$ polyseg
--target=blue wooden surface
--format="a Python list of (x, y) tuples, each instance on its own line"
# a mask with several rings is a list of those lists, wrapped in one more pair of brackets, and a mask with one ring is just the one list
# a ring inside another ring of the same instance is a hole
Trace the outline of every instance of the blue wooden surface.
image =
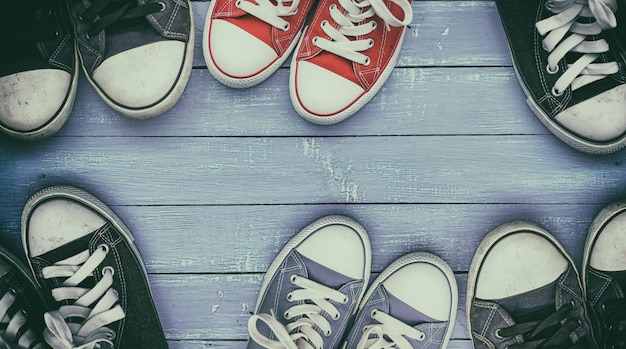
[(527, 219), (543, 224), (560, 239), (579, 264), (586, 231), (593, 216), (605, 205), (626, 196), (625, 151), (603, 157), (582, 154), (564, 145), (545, 129), (527, 107), (513, 71), (501, 25), (493, 1), (418, 1), (413, 4), (415, 14), (396, 70), (382, 90), (360, 113), (339, 124), (325, 127), (309, 124), (294, 113), (289, 100), (287, 65), (261, 85), (245, 90), (234, 90), (218, 84), (205, 69), (200, 47), (201, 31), (209, 2), (194, 2), (197, 35), (195, 67), (185, 94), (172, 110), (155, 119), (140, 121), (127, 119), (107, 108), (83, 77), (72, 117), (58, 135), (37, 143), (22, 143), (0, 136), (0, 232), (0, 241), (21, 255), (19, 235), (20, 212), (28, 197), (39, 189), (54, 184), (72, 184), (90, 191), (110, 205), (132, 229), (146, 263), (166, 334), (173, 349), (197, 349), (209, 347), (245, 348), (246, 322), (255, 301), (262, 275), (282, 245), (303, 226), (326, 214), (346, 214), (360, 221), (371, 235), (374, 274), (398, 257), (414, 250), (430, 251), (444, 258), (455, 271), (460, 289), (459, 315), (450, 348), (470, 349), (464, 307), (467, 269), (476, 246), (487, 230), (512, 219)]

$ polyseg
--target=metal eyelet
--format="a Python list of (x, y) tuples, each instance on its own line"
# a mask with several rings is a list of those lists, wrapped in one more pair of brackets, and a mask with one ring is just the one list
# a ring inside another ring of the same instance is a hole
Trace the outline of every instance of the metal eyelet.
[(377, 315), (378, 311), (377, 309), (372, 309), (372, 311), (370, 313), (370, 317), (374, 318)]
[(335, 10), (337, 7), (335, 3), (334, 3), (330, 5), (329, 8), (331, 10)]
[(286, 299), (288, 302), (292, 302), (293, 298), (293, 296), (291, 292), (290, 292), (286, 295)]
[(421, 342), (424, 341), (426, 336), (425, 333), (421, 333), (421, 335), (418, 339), (417, 337), (417, 341)]
[(291, 318), (288, 312), (289, 311), (285, 311), (283, 314), (284, 319), (286, 320), (290, 320)]
[(367, 41), (369, 42), (369, 46), (370, 48), (374, 46), (375, 42), (373, 38), (372, 40), (371, 38)]
[(558, 73), (559, 71), (559, 67), (557, 64), (554, 69), (551, 69), (549, 63), (546, 68), (546, 70), (549, 74), (553, 75)]
[(320, 24), (321, 28), (323, 28), (329, 24), (330, 23), (326, 20), (323, 20)]
[(109, 251), (109, 246), (105, 244), (101, 244), (96, 248), (101, 249), (106, 253), (110, 252)]
[(339, 302), (342, 304), (347, 304), (349, 300), (349, 297), (347, 295)]
[(293, 285), (294, 284), (298, 276), (296, 274), (292, 274), (290, 277), (290, 281)]
[(368, 57), (367, 56), (363, 64), (365, 66), (369, 66), (371, 62), (370, 58)]
[(329, 330), (325, 332), (324, 335), (326, 337), (330, 337), (331, 333), (332, 335), (332, 330)]
[(560, 91), (556, 90), (556, 87), (553, 87), (551, 90), (552, 95), (556, 97), (561, 97), (559, 96), (563, 95), (564, 91)]
[(113, 276), (115, 273), (114, 269), (112, 268), (114, 267), (109, 266), (105, 266), (106, 267), (102, 268), (102, 271), (101, 272), (104, 277), (106, 271), (110, 271), (111, 276)]
[(316, 36), (312, 39), (312, 43), (315, 44), (316, 44), (319, 38), (320, 37)]
[(375, 29), (377, 26), (377, 22), (373, 20), (373, 21), (370, 22), (373, 29)]
[(242, 0), (238, 0), (235, 2), (235, 6), (238, 8), (240, 8), (240, 6), (242, 2)]
[(158, 3), (161, 7), (160, 12), (161, 12), (165, 11), (166, 7), (166, 4), (163, 2), (159, 1)]
[(332, 316), (332, 319), (335, 320), (335, 321), (340, 319), (341, 315), (338, 311), (337, 313)]
[(289, 22), (285, 22), (285, 24), (282, 29), (285, 32), (289, 30), (290, 28), (290, 24)]
[(501, 332), (501, 329), (496, 329), (495, 334), (494, 332), (494, 336), (498, 339), (504, 339), (503, 335), (502, 337), (500, 330)]

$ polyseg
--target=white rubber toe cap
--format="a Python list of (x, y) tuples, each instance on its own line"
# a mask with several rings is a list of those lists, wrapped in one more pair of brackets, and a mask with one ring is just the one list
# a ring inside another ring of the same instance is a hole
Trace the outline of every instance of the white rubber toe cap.
[(621, 85), (578, 104), (558, 114), (555, 119), (568, 129), (586, 138), (599, 142), (608, 141), (619, 137), (626, 132), (626, 85)]
[(590, 261), (590, 266), (601, 271), (621, 271), (626, 270), (626, 233), (626, 213), (622, 213), (614, 218), (605, 226), (597, 237), (591, 252)]
[(353, 279), (363, 279), (364, 275), (364, 266), (366, 262), (366, 249), (364, 243), (358, 233), (352, 229), (344, 225), (330, 225), (322, 228), (307, 238), (297, 247), (297, 251), (304, 256), (324, 266)]
[(93, 211), (70, 200), (58, 199), (53, 199), (39, 204), (31, 213), (28, 223), (28, 239), (29, 253), (30, 257), (38, 256), (95, 231), (106, 223), (105, 220)]
[(301, 61), (297, 63), (297, 71), (295, 79), (295, 86), (298, 100), (304, 109), (313, 114), (324, 116), (337, 114), (350, 105), (363, 94), (364, 90), (358, 85), (333, 72), (327, 70), (306, 61)]
[(394, 296), (413, 308), (430, 317), (440, 321), (448, 321), (451, 313), (452, 301), (452, 295), (451, 286), (443, 272), (438, 268), (433, 265), (426, 263), (413, 263), (403, 267), (388, 277), (383, 283), (386, 290)]
[(57, 115), (68, 97), (72, 78), (70, 74), (64, 71), (56, 69), (42, 69), (22, 72), (6, 76), (0, 78), (0, 120), (8, 127), (17, 131), (31, 131), (43, 126)]
[(278, 56), (274, 49), (269, 46), (265, 43), (241, 28), (227, 21), (216, 19), (212, 21), (209, 39), (209, 44), (210, 58), (218, 69), (223, 73), (231, 77), (238, 78), (250, 77), (259, 74), (276, 60)]
[(168, 40), (145, 45), (128, 50), (115, 55), (105, 60), (93, 73), (93, 80), (112, 102), (128, 108), (144, 108), (157, 103), (167, 95), (176, 84), (183, 65), (186, 51), (185, 43), (173, 40)]
[(492, 246), (481, 267), (476, 285), (476, 298), (487, 300), (500, 299), (528, 292), (549, 284), (555, 281), (568, 268), (568, 261), (558, 249), (544, 237), (533, 233), (521, 232), (505, 236)]

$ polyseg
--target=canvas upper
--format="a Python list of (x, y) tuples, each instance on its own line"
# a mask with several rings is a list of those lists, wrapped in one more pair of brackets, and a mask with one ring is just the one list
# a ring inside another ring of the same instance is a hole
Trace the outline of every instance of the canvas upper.
[(268, 348), (281, 347), (293, 349), (305, 347), (318, 348), (337, 348), (346, 330), (353, 319), (368, 282), (371, 257), (369, 241), (364, 229), (356, 222), (346, 217), (338, 216), (328, 216), (311, 223), (287, 243), (270, 266), (263, 280), (255, 311), (248, 323), (249, 338), (247, 348)]
[(116, 110), (129, 117), (143, 119), (157, 116), (173, 107), (182, 94), (187, 84), (192, 68), (194, 37), (193, 15), (190, 2), (186, 0), (88, 0), (84, 1), (68, 0), (68, 6), (73, 20), (74, 30), (83, 68), (90, 82), (106, 103)]
[(153, 300), (145, 268), (128, 229), (112, 211), (100, 201), (85, 191), (72, 187), (61, 186), (46, 188), (32, 196), (24, 208), (22, 219), (22, 238), (27, 257), (36, 281), (51, 303), (52, 309), (44, 315), (46, 326), (43, 337), (52, 348), (64, 349), (82, 346), (93, 349), (97, 344), (103, 349), (168, 348)]
[(591, 225), (585, 246), (583, 261), (583, 277), (587, 300), (592, 314), (592, 323), (597, 342), (601, 349), (611, 349), (626, 348), (626, 201), (620, 201), (607, 206), (597, 215)]
[(50, 136), (58, 131), (67, 120), (72, 109), (76, 93), (77, 79), (77, 61), (74, 47), (74, 42), (67, 29), (67, 16), (61, 0), (35, 0), (24, 2), (7, 2), (0, 13), (0, 80), (0, 130), (12, 136), (27, 140), (35, 140)]
[(496, 0), (497, 6), (508, 41), (516, 72), (530, 107), (537, 116), (553, 133), (570, 146), (587, 153), (602, 154), (613, 152), (622, 148), (626, 143), (626, 66), (619, 49), (619, 43), (614, 34), (614, 28), (619, 24), (616, 16), (617, 0), (586, 0), (580, 1), (558, 0), (532, 0), (528, 1)]
[(455, 278), (450, 267), (438, 257), (427, 253), (416, 252), (403, 256), (384, 269), (368, 289), (361, 304), (353, 326), (346, 338), (342, 349), (391, 348), (445, 349), (448, 345), (456, 317), (458, 294)]
[(290, 92), (292, 103), (296, 111), (307, 120), (317, 124), (333, 124), (341, 121), (352, 115), (372, 99), (393, 71), (403, 42), (406, 27), (412, 20), (411, 0), (367, 0), (359, 2), (358, 7), (354, 2), (347, 0), (321, 0), (300, 41), (292, 60), (290, 70)]
[(553, 236), (540, 226), (530, 222), (514, 221), (502, 225), (488, 233), (479, 245), (470, 266), (468, 278), (467, 309), (469, 331), (476, 349), (501, 348), (555, 348), (588, 349), (595, 348), (585, 304), (581, 284), (573, 262), (564, 249)]

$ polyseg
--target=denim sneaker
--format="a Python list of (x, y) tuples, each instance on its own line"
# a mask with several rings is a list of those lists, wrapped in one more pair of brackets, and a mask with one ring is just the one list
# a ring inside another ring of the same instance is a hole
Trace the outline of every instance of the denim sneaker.
[(320, 0), (310, 23), (302, 36), (292, 60), (290, 70), (290, 94), (293, 106), (299, 115), (311, 122), (324, 125), (337, 123), (354, 114), (372, 99), (392, 73), (404, 39), (406, 26), (411, 22), (413, 14), (410, 0), (366, 0), (357, 2), (346, 0)]
[(187, 84), (191, 73), (194, 47), (194, 30), (192, 10), (189, 0), (67, 0), (74, 25), (74, 29), (83, 68), (89, 81), (103, 100), (115, 110), (131, 118), (146, 119), (160, 115), (174, 106), (181, 96)]
[(624, 292), (626, 292), (626, 201), (621, 201), (610, 205), (603, 209), (592, 222), (585, 246), (582, 268), (583, 284), (593, 321), (592, 322), (595, 337), (601, 349), (609, 349), (626, 348), (626, 298)]
[(46, 326), (43, 339), (53, 348), (98, 347), (104, 349), (168, 348), (153, 300), (144, 264), (133, 242), (133, 236), (121, 220), (105, 205), (87, 192), (71, 187), (59, 186), (44, 189), (34, 195), (26, 204), (22, 217), (22, 239), (29, 263), (38, 284), (53, 305), (52, 310), (44, 315)]
[(369, 280), (371, 261), (371, 253), (369, 240), (363, 227), (352, 219), (340, 216), (330, 216), (319, 219), (307, 226), (287, 243), (270, 266), (263, 280), (255, 311), (248, 323), (249, 338), (247, 348), (288, 348), (292, 349), (305, 347), (318, 348), (337, 348), (348, 326), (354, 318), (355, 313)]
[(499, 226), (487, 234), (479, 245), (470, 266), (468, 277), (467, 304), (468, 327), (475, 349), (500, 348), (518, 349), (547, 348), (591, 349), (595, 347), (593, 342), (579, 277), (571, 258), (557, 240), (547, 231), (534, 223), (519, 221), (514, 221)]
[(203, 52), (209, 72), (220, 82), (230, 87), (237, 88), (245, 88), (253, 86), (265, 80), (278, 69), (293, 51), (301, 35), (307, 16), (314, 4), (314, 0), (295, 0), (287, 2), (273, 2), (269, 0), (212, 0), (206, 18), (203, 37)]
[(27, 140), (41, 139), (57, 132), (68, 119), (74, 103), (77, 85), (78, 69), (74, 41), (66, 31), (67, 15), (64, 5), (59, 0), (35, 0), (31, 1), (5, 1), (0, 16), (0, 97), (0, 130), (11, 136)]
[(0, 348), (19, 348), (42, 349), (47, 348), (41, 335), (44, 329), (43, 315), (47, 308), (46, 300), (40, 292), (30, 272), (17, 257), (0, 245)]
[(360, 305), (354, 325), (346, 338), (343, 349), (370, 348), (417, 348), (442, 349), (446, 348), (450, 339), (456, 316), (458, 301), (458, 291), (455, 278), (451, 269), (441, 258), (428, 253), (416, 252), (404, 256), (392, 263), (376, 278), (366, 293)]
[(580, 151), (593, 154), (604, 154), (617, 151), (626, 146), (626, 66), (613, 30), (617, 24), (616, 14), (617, 0), (582, 0), (578, 1), (562, 0), (495, 0), (506, 33), (515, 69), (522, 88), (527, 97), (527, 103), (542, 123), (553, 133), (568, 145)]

